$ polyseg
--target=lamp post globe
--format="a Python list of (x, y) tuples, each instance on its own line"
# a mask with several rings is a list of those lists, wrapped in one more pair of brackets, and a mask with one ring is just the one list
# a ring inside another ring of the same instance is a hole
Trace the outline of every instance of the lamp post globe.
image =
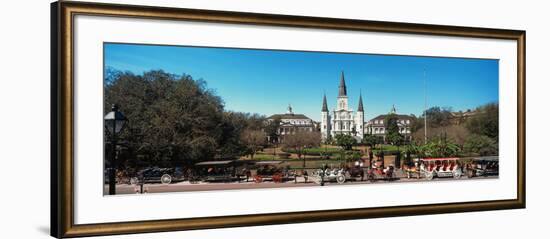
[(120, 113), (118, 106), (115, 104), (113, 104), (112, 109), (109, 113), (106, 114), (104, 118), (105, 122), (105, 128), (111, 137), (116, 135), (117, 134), (122, 130), (125, 125), (127, 121), (127, 119), (121, 111)]
[(124, 127), (128, 121), (124, 114), (118, 110), (118, 106), (114, 103), (111, 111), (107, 113), (104, 117), (104, 125), (107, 135), (110, 139), (111, 149), (111, 154), (108, 171), (109, 183), (109, 195), (113, 195), (116, 194), (116, 172), (117, 164), (116, 155), (117, 137)]

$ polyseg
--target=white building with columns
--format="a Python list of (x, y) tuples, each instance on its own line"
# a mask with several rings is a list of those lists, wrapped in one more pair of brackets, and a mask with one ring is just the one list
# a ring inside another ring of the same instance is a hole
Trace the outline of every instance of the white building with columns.
[(364, 111), (361, 93), (359, 97), (358, 108), (356, 113), (349, 108), (347, 91), (344, 74), (342, 71), (341, 75), (336, 106), (331, 112), (329, 112), (326, 97), (326, 95), (323, 96), (323, 100), (321, 114), (321, 121), (320, 125), (322, 138), (325, 142), (329, 137), (332, 138), (339, 134), (352, 135), (358, 140), (362, 140), (365, 132), (364, 127)]

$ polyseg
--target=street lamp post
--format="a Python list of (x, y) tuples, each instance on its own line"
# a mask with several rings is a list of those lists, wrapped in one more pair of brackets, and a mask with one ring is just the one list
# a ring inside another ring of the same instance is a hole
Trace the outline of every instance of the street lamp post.
[(112, 107), (111, 112), (107, 113), (104, 118), (104, 126), (108, 136), (110, 136), (111, 146), (112, 147), (109, 168), (108, 167), (109, 187), (109, 195), (116, 195), (116, 167), (117, 169), (116, 160), (116, 153), (117, 137), (120, 132), (123, 128), (128, 120), (119, 110), (118, 112), (118, 107), (115, 103)]

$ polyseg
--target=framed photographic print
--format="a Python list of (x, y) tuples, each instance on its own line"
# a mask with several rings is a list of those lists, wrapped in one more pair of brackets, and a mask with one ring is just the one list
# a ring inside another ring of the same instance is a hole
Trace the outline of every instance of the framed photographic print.
[(525, 208), (525, 31), (249, 13), (76, 2), (57, 2), (52, 4), (52, 84), (51, 229), (53, 237), (70, 237), (228, 227), (521, 208)]

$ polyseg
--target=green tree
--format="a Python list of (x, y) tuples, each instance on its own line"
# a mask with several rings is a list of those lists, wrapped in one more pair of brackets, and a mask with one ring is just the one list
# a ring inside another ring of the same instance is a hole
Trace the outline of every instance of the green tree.
[(417, 117), (413, 114), (411, 114), (410, 117), (411, 117), (410, 122), (410, 127), (411, 133), (414, 133), (418, 131), (424, 127), (424, 121), (423, 117)]
[(259, 130), (252, 130), (248, 129), (244, 131), (243, 131), (241, 135), (241, 140), (247, 149), (247, 152), (250, 156), (252, 160), (253, 158), (256, 153), (266, 141), (266, 138), (265, 133)]
[(426, 144), (420, 146), (416, 148), (418, 156), (423, 157), (429, 158), (440, 157), (448, 157), (459, 156), (461, 151), (459, 145), (455, 143), (451, 140), (447, 139), (444, 137), (437, 137), (432, 139)]
[(223, 115), (221, 124), (219, 126), (222, 132), (220, 141), (219, 150), (220, 158), (225, 158), (229, 159), (236, 158), (242, 155), (245, 155), (247, 150), (246, 146), (242, 143), (241, 138), (242, 132), (246, 129), (248, 120), (248, 115), (243, 113), (237, 112), (224, 112)]
[(451, 124), (452, 113), (452, 109), (448, 107), (442, 107), (436, 106), (430, 108), (426, 110), (426, 114), (429, 127), (437, 127), (446, 126)]
[(379, 142), (379, 138), (371, 134), (365, 134), (363, 138), (362, 143), (369, 147), (375, 147)]
[(341, 147), (345, 150), (351, 150), (353, 146), (357, 143), (355, 138), (353, 136), (349, 135), (341, 134), (339, 134), (334, 137), (336, 141), (336, 144)]
[[(104, 113), (110, 111), (112, 104), (118, 104), (121, 110), (129, 120), (128, 126), (139, 131), (140, 142), (132, 146), (136, 155), (130, 156), (147, 161), (149, 165), (157, 165), (166, 163), (175, 164), (191, 165), (199, 161), (212, 159), (216, 154), (216, 149), (225, 143), (224, 132), (220, 125), (224, 125), (224, 110), (222, 100), (206, 87), (206, 83), (201, 80), (196, 80), (188, 75), (175, 75), (160, 71), (150, 71), (137, 76), (129, 72), (122, 73), (118, 72), (110, 73), (104, 85)], [(136, 135), (131, 131), (125, 131), (124, 139), (133, 142)]]
[(379, 142), (379, 138), (369, 133), (370, 134), (365, 134), (363, 138), (362, 143), (366, 145), (368, 147), (369, 153), (369, 159), (372, 159), (372, 153), (371, 153), (374, 147), (376, 147), (376, 143), (377, 145)]
[(279, 133), (279, 128), (281, 123), (281, 119), (280, 117), (276, 117), (272, 119), (266, 121), (264, 129), (266, 136), (268, 136), (271, 144), (278, 141)]
[(498, 142), (499, 130), (499, 108), (498, 103), (492, 103), (479, 107), (475, 111), (478, 113), (466, 121), (466, 126), (469, 131), (473, 133), (487, 136), (493, 139)]
[(293, 134), (288, 135), (284, 137), (283, 143), (283, 147), (293, 149), (297, 154), (299, 159), (303, 157), (303, 167), (306, 168), (305, 148), (319, 147), (321, 142), (321, 136), (320, 132), (316, 131), (302, 131), (298, 130)]
[(406, 157), (405, 160), (405, 164), (409, 166), (411, 166), (413, 165), (412, 156), (413, 154), (419, 156), (420, 156), (420, 154), (419, 152), (421, 151), (420, 146), (415, 143), (417, 142), (412, 141), (404, 147), (404, 153)]
[(481, 156), (496, 155), (498, 154), (498, 143), (494, 139), (489, 137), (485, 135), (482, 135), (472, 134), (466, 141), (464, 145), (464, 150), (465, 152), (477, 154)]
[(393, 113), (391, 113), (386, 116), (384, 121), (385, 125), (386, 141), (393, 145), (399, 146), (403, 142), (404, 138), (399, 132), (398, 119), (397, 115)]

